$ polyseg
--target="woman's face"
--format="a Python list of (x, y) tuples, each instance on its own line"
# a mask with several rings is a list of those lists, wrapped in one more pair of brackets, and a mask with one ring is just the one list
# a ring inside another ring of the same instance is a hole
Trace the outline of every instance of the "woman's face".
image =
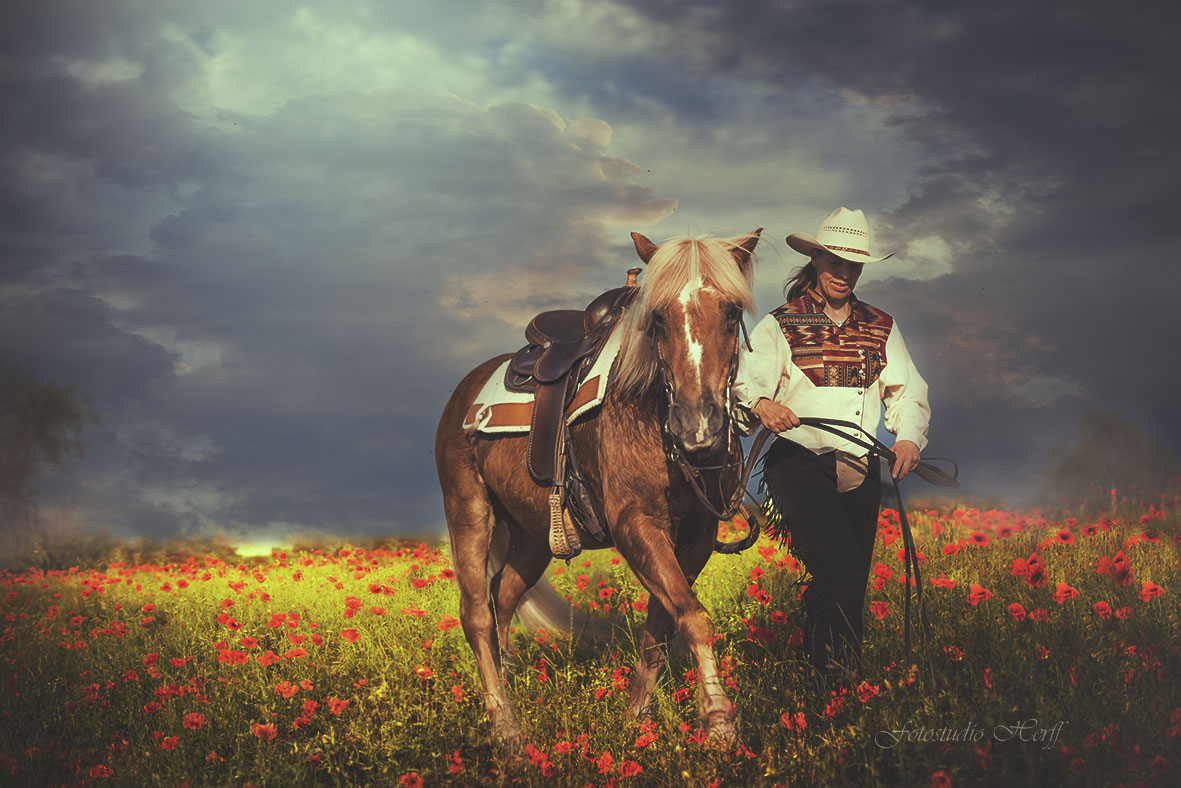
[(818, 273), (818, 289), (831, 307), (842, 308), (847, 302), (860, 275), (864, 264), (847, 261), (828, 251), (813, 253), (812, 262)]

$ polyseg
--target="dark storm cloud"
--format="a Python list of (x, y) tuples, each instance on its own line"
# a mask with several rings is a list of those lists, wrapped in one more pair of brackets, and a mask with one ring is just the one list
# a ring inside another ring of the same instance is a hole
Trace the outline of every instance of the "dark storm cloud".
[[(43, 494), (79, 510), (87, 524), (161, 535), (180, 529), (221, 528), (231, 532), (276, 523), (299, 528), (420, 532), (437, 527), (440, 513), (432, 460), (434, 426), (447, 394), (468, 368), (495, 351), (517, 347), (523, 315), (549, 300), (558, 303), (596, 291), (623, 270), (605, 226), (625, 216), (660, 217), (673, 206), (630, 182), (633, 166), (608, 154), (606, 124), (588, 120), (566, 122), (551, 110), (517, 102), (482, 108), (461, 100), (395, 89), (291, 99), (276, 112), (227, 124), (192, 118), (181, 106), (188, 74), (183, 68), (166, 89), (152, 62), (181, 63), (192, 54), (186, 42), (158, 41), (151, 58), (108, 85), (38, 68), (10, 72), (8, 101), (23, 108), (4, 129), (11, 201), (27, 212), (6, 235), (3, 354), (42, 376), (73, 384), (94, 398), (105, 419), (86, 435), (91, 454), (66, 476), (43, 481)], [(53, 91), (23, 105), (19, 97), (40, 90)], [(55, 169), (56, 178), (43, 178), (38, 162)], [(143, 253), (108, 253), (139, 246)]]
[(1181, 71), (1175, 32), (1181, 13), (1163, 4), (1050, 3), (784, 3), (728, 2), (685, 17), (668, 14), (663, 4), (635, 3), (629, 6), (659, 29), (693, 28), (688, 35), (709, 42), (697, 51), (714, 71), (783, 91), (785, 102), (802, 79), (820, 85), (856, 105), (887, 107), (893, 124), (921, 147), (926, 161), (903, 204), (889, 211), (877, 227), (880, 247), (899, 250), (903, 266), (912, 240), (936, 236), (947, 246), (953, 273), (923, 281), (866, 279), (862, 294), (895, 312), (932, 387), (935, 447), (964, 459), (978, 477), (1008, 481), (992, 490), (1026, 488), (1048, 445), (1072, 436), (1079, 411), (1092, 406), (1117, 409), (1181, 448), (1181, 429), (1171, 417), (1180, 377), (1175, 364), (1153, 362), (1153, 347), (1165, 347), (1172, 333), (1171, 302), (1181, 280), (1172, 258), (1174, 183), (1181, 161), (1175, 142), (1181, 111), (1171, 76)]

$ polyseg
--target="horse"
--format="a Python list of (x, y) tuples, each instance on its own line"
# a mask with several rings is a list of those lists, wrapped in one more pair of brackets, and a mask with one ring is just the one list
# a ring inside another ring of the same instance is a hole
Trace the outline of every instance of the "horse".
[[(631, 233), (636, 252), (647, 267), (634, 299), (613, 330), (624, 332), (597, 415), (570, 424), (569, 440), (581, 472), (600, 502), (608, 536), (600, 543), (580, 529), (581, 543), (589, 549), (615, 546), (650, 598), (627, 708), (632, 717), (646, 717), (671, 632), (679, 632), (696, 662), (700, 687), (698, 709), (707, 741), (722, 748), (735, 742), (734, 707), (724, 691), (713, 650), (714, 626), (691, 586), (713, 553), (719, 524), (717, 509), (701, 499), (701, 485), (721, 485), (720, 476), (734, 469), (726, 460), (742, 450), (733, 431), (729, 389), (735, 373), (743, 312), (753, 312), (753, 251), (762, 228), (749, 234), (725, 239), (712, 236), (674, 238), (658, 246), (639, 233)], [(506, 695), (499, 654), (508, 644), (510, 623), (523, 595), (540, 579), (550, 562), (548, 490), (531, 479), (525, 459), (527, 437), (520, 434), (485, 435), (463, 430), (465, 414), (487, 380), (509, 356), (502, 355), (482, 363), (463, 378), (445, 406), (436, 434), (435, 454), (460, 601), (459, 618), (476, 660), (494, 740), (506, 743), (521, 742), (523, 732)], [(509, 544), (498, 572), (491, 554), (494, 537)], [(677, 452), (690, 469), (678, 467)], [(688, 480), (697, 476), (698, 493)]]

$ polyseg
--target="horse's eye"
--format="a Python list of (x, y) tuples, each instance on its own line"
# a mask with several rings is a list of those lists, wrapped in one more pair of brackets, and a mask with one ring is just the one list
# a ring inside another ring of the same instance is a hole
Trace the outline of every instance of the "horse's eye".
[(739, 306), (731, 304), (726, 308), (726, 319), (731, 322), (736, 322), (741, 318), (742, 310)]

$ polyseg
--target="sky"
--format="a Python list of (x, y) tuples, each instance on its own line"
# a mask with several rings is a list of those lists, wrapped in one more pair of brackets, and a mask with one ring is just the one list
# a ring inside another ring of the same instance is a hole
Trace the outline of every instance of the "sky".
[(1080, 413), (1113, 409), (1176, 452), (1181, 445), (1173, 301), (1181, 283), (1174, 198), (1181, 169), (1178, 10), (1166, 3), (751, 0), (400, 0), (396, 2), (173, 0), (9, 0), (0, 32), (0, 359), (91, 397), (103, 421), (84, 430), (87, 454), (37, 481), (39, 503), (92, 531), (154, 537), (220, 535), (261, 538), (316, 532), (435, 535), (445, 532), (432, 452), (435, 427), (450, 390), (478, 362), (521, 346), (524, 323), (542, 309), (580, 307), (636, 265), (630, 231), (658, 240), (685, 234), (737, 235), (764, 226), (754, 289), (761, 314), (782, 303), (782, 282), (804, 260), (783, 242), (789, 232), (813, 232), (837, 205), (865, 210), (879, 251), (896, 257), (865, 269), (857, 296), (892, 313), (931, 392), (930, 454), (956, 458), (966, 493), (1020, 501), (1034, 491), (1053, 445), (1076, 440)]

